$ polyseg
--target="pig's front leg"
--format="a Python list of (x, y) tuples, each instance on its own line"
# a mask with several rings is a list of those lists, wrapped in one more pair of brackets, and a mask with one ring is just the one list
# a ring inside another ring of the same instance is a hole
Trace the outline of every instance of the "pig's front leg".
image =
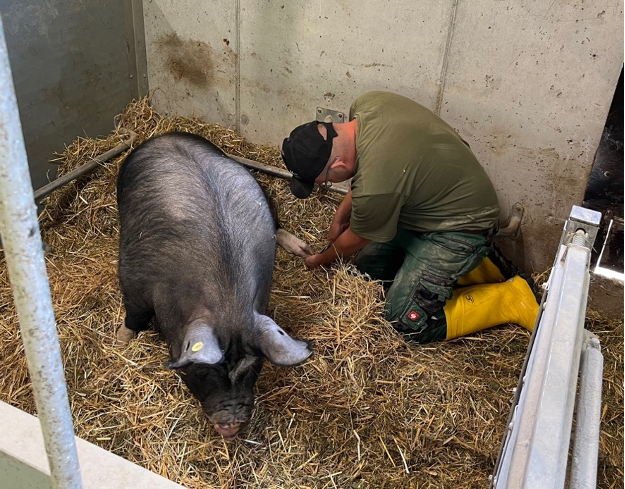
[(276, 231), (276, 242), (286, 251), (302, 258), (305, 258), (315, 253), (307, 243), (281, 228)]

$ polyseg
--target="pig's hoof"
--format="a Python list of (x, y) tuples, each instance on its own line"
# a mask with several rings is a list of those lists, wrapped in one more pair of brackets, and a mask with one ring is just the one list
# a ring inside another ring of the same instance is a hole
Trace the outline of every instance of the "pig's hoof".
[(287, 252), (305, 259), (307, 257), (314, 254), (313, 250), (307, 243), (288, 232), (283, 229), (278, 229), (276, 232), (275, 237), (277, 244), (283, 248)]
[(124, 324), (117, 330), (116, 337), (118, 343), (125, 346), (128, 345), (131, 340), (135, 338), (136, 334), (134, 331), (128, 328)]

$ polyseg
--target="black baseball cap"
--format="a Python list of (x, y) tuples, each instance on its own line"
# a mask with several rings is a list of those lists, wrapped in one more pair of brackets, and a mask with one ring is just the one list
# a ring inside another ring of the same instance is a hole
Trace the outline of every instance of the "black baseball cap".
[[(310, 195), (313, 189), (315, 180), (321, 173), (330, 159), (332, 149), (333, 139), (337, 134), (332, 123), (313, 121), (297, 127), (290, 133), (289, 137), (284, 139), (282, 147), (282, 157), (288, 170), (292, 173), (291, 190), (294, 196), (304, 199)], [(319, 124), (325, 125), (327, 132), (327, 139), (324, 139), (318, 129)]]

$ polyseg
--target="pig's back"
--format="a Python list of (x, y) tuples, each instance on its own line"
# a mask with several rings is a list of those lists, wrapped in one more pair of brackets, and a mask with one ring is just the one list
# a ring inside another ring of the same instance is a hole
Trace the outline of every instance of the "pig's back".
[(118, 178), (118, 202), (120, 214), (120, 278), (135, 290), (142, 289), (143, 301), (150, 302), (156, 296), (171, 296), (170, 286), (176, 285), (176, 295), (166, 307), (185, 310), (187, 302), (201, 294), (206, 307), (217, 307), (224, 303), (254, 304), (261, 309), (266, 306), (275, 254), (275, 224), (263, 191), (249, 171), (229, 158), (203, 138), (183, 133), (170, 133), (150, 140), (139, 147), (124, 162)]

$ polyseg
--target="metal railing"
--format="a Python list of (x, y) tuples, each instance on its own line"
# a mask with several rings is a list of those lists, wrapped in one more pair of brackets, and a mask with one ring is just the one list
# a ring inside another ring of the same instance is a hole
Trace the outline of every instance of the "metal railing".
[(0, 17), (0, 233), (18, 317), (38, 414), (42, 429), (52, 480), (53, 487), (66, 489), (81, 488), (82, 484), (66, 386), (43, 251), (32, 186), (2, 21)]
[[(565, 225), (556, 259), (542, 301), (540, 311), (520, 378), (499, 457), (491, 481), (491, 487), (498, 489), (548, 489), (564, 488), (568, 480), (569, 488), (590, 488), (596, 486), (603, 361), (599, 340), (584, 328), (584, 324), (589, 286), (589, 271), (591, 251), (601, 219), (601, 213), (574, 206)], [(574, 412), (576, 405), (574, 453), (568, 462)]]

